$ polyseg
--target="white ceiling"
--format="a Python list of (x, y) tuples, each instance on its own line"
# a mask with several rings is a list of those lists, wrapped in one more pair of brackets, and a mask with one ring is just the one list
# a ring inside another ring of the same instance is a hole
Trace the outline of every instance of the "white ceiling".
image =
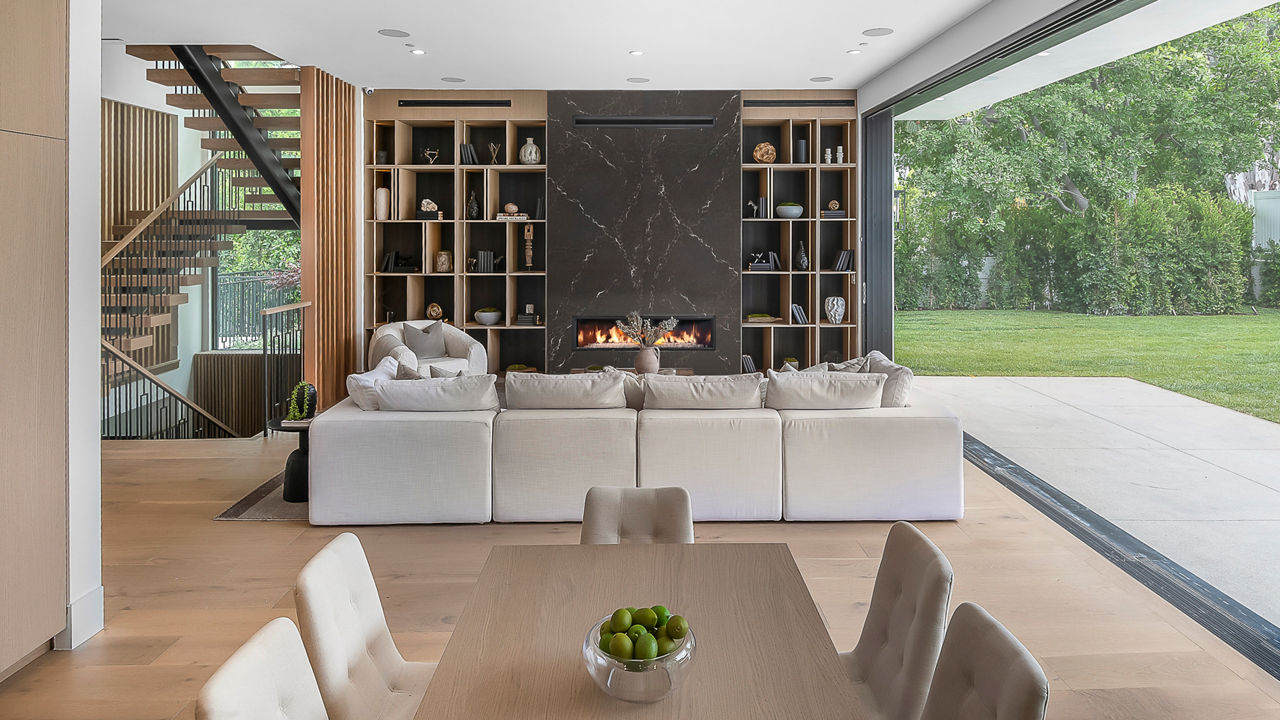
[[(132, 43), (189, 44), (253, 44), (299, 65), (316, 65), (358, 86), (377, 88), (524, 89), (737, 89), (856, 88), (981, 7), (990, 0), (794, 0), (789, 3), (764, 0), (652, 0), (640, 4), (609, 0), (549, 0), (539, 3), (493, 0), (426, 2), (407, 0), (218, 0), (103, 0), (103, 36)], [(383, 27), (411, 32), (410, 38), (394, 39), (376, 34)], [(866, 37), (863, 31), (883, 26), (896, 30), (890, 37)], [(428, 52), (423, 56), (411, 55), (406, 41)], [(441, 82), (445, 76), (464, 77), (465, 84)], [(626, 82), (634, 76), (652, 80), (644, 85)], [(832, 76), (832, 82), (812, 83), (813, 76)], [(859, 56), (845, 54), (850, 48), (864, 51)], [(637, 49), (645, 52), (638, 58), (627, 53)]]
[(900, 120), (946, 120), (1049, 84), (1273, 4), (1275, 0), (1158, 0), (1114, 21), (1050, 48), (1048, 56), (1034, 56), (896, 117)]

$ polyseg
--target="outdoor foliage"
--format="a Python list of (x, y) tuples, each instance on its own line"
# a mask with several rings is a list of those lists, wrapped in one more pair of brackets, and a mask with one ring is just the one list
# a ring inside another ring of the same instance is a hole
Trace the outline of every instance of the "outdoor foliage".
[(992, 258), (985, 303), (994, 308), (1045, 308), (1097, 314), (1224, 313), (1238, 307), (1249, 286), (1252, 211), (1228, 199), (1224, 177), (1268, 159), (1280, 117), (1280, 8), (1274, 6), (948, 121), (906, 121), (898, 124), (896, 142), (904, 177), (897, 253), (898, 306), (902, 309), (980, 307), (978, 271), (987, 256)]
[(249, 230), (235, 238), (235, 248), (220, 253), (219, 268), (221, 272), (239, 272), (276, 270), (298, 265), (300, 261), (300, 238), (298, 230)]

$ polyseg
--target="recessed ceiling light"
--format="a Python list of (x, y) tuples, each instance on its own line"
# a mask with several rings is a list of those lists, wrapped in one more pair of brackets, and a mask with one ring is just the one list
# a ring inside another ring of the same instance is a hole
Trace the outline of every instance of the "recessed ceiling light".
[(808, 79), (812, 82), (819, 83), (829, 82), (833, 80), (833, 78), (829, 76), (815, 76)]
[(626, 79), (627, 82), (637, 84), (641, 84), (650, 82), (650, 78), (640, 77), (631, 77)]
[(857, 55), (862, 54), (862, 50), (855, 49), (851, 49), (846, 51), (846, 54), (851, 55)]
[(1039, 57), (1047, 57), (1053, 54), (1049, 51), (1043, 51), (1039, 53), (1036, 55)]
[(883, 27), (879, 28), (872, 28), (864, 31), (863, 35), (870, 37), (879, 37), (891, 35), (895, 31), (891, 28), (886, 28)]
[(948, 97), (944, 95), (937, 98), (937, 101), (945, 101), (947, 98)]
[(465, 79), (457, 77), (450, 76), (446, 76), (441, 78), (442, 82), (457, 83), (461, 83), (465, 82)]
[(864, 47), (871, 45), (869, 44), (871, 43), (867, 42), (863, 41), (865, 42), (859, 42), (859, 46)]
[(641, 56), (645, 53), (643, 52), (645, 51), (636, 49), (637, 50), (632, 50), (628, 51), (629, 54), (633, 56)]
[(411, 54), (416, 55), (425, 55), (427, 51), (415, 48), (410, 50)]
[(389, 28), (386, 28), (376, 31), (381, 35), (388, 37), (401, 38), (409, 37), (410, 33), (401, 30)]

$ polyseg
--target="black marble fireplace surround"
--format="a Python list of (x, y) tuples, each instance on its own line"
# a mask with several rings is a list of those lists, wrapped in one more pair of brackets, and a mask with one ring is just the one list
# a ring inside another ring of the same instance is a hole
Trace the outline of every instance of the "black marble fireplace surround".
[[(592, 365), (632, 366), (635, 350), (577, 350), (576, 321), (580, 317), (622, 317), (634, 309), (647, 316), (715, 317), (715, 350), (663, 351), (663, 367), (686, 367), (707, 375), (739, 372), (741, 340), (740, 215), (740, 95), (725, 91), (568, 91), (548, 93), (547, 147), (549, 240), (547, 244), (547, 310), (548, 372), (561, 372)], [(620, 127), (617, 117), (711, 116), (715, 127)], [(574, 117), (610, 118), (611, 124), (575, 127)]]

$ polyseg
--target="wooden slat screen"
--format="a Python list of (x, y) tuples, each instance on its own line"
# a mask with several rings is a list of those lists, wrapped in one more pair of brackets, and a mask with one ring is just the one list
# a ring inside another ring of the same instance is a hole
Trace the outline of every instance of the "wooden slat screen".
[(302, 205), (302, 298), (313, 303), (304, 316), (304, 377), (317, 387), (320, 408), (329, 407), (345, 397), (345, 377), (357, 369), (356, 252), (357, 224), (356, 187), (358, 167), (356, 130), (359, 119), (355, 87), (317, 68), (303, 66), (301, 91)]
[[(263, 390), (264, 360), (261, 350), (219, 351), (195, 353), (192, 362), (192, 400), (231, 428), (242, 437), (250, 437), (262, 432), (265, 420)], [(293, 355), (291, 361), (296, 369), (297, 356)]]
[[(122, 235), (113, 233), (113, 227), (132, 225), (126, 214), (130, 212), (149, 212), (163, 202), (178, 185), (178, 115), (104, 98), (101, 102), (101, 176), (102, 180), (101, 229), (103, 242), (119, 240)], [(178, 325), (175, 311), (172, 323), (153, 329), (154, 346), (133, 353), (132, 357), (152, 372), (164, 372), (177, 366)]]

